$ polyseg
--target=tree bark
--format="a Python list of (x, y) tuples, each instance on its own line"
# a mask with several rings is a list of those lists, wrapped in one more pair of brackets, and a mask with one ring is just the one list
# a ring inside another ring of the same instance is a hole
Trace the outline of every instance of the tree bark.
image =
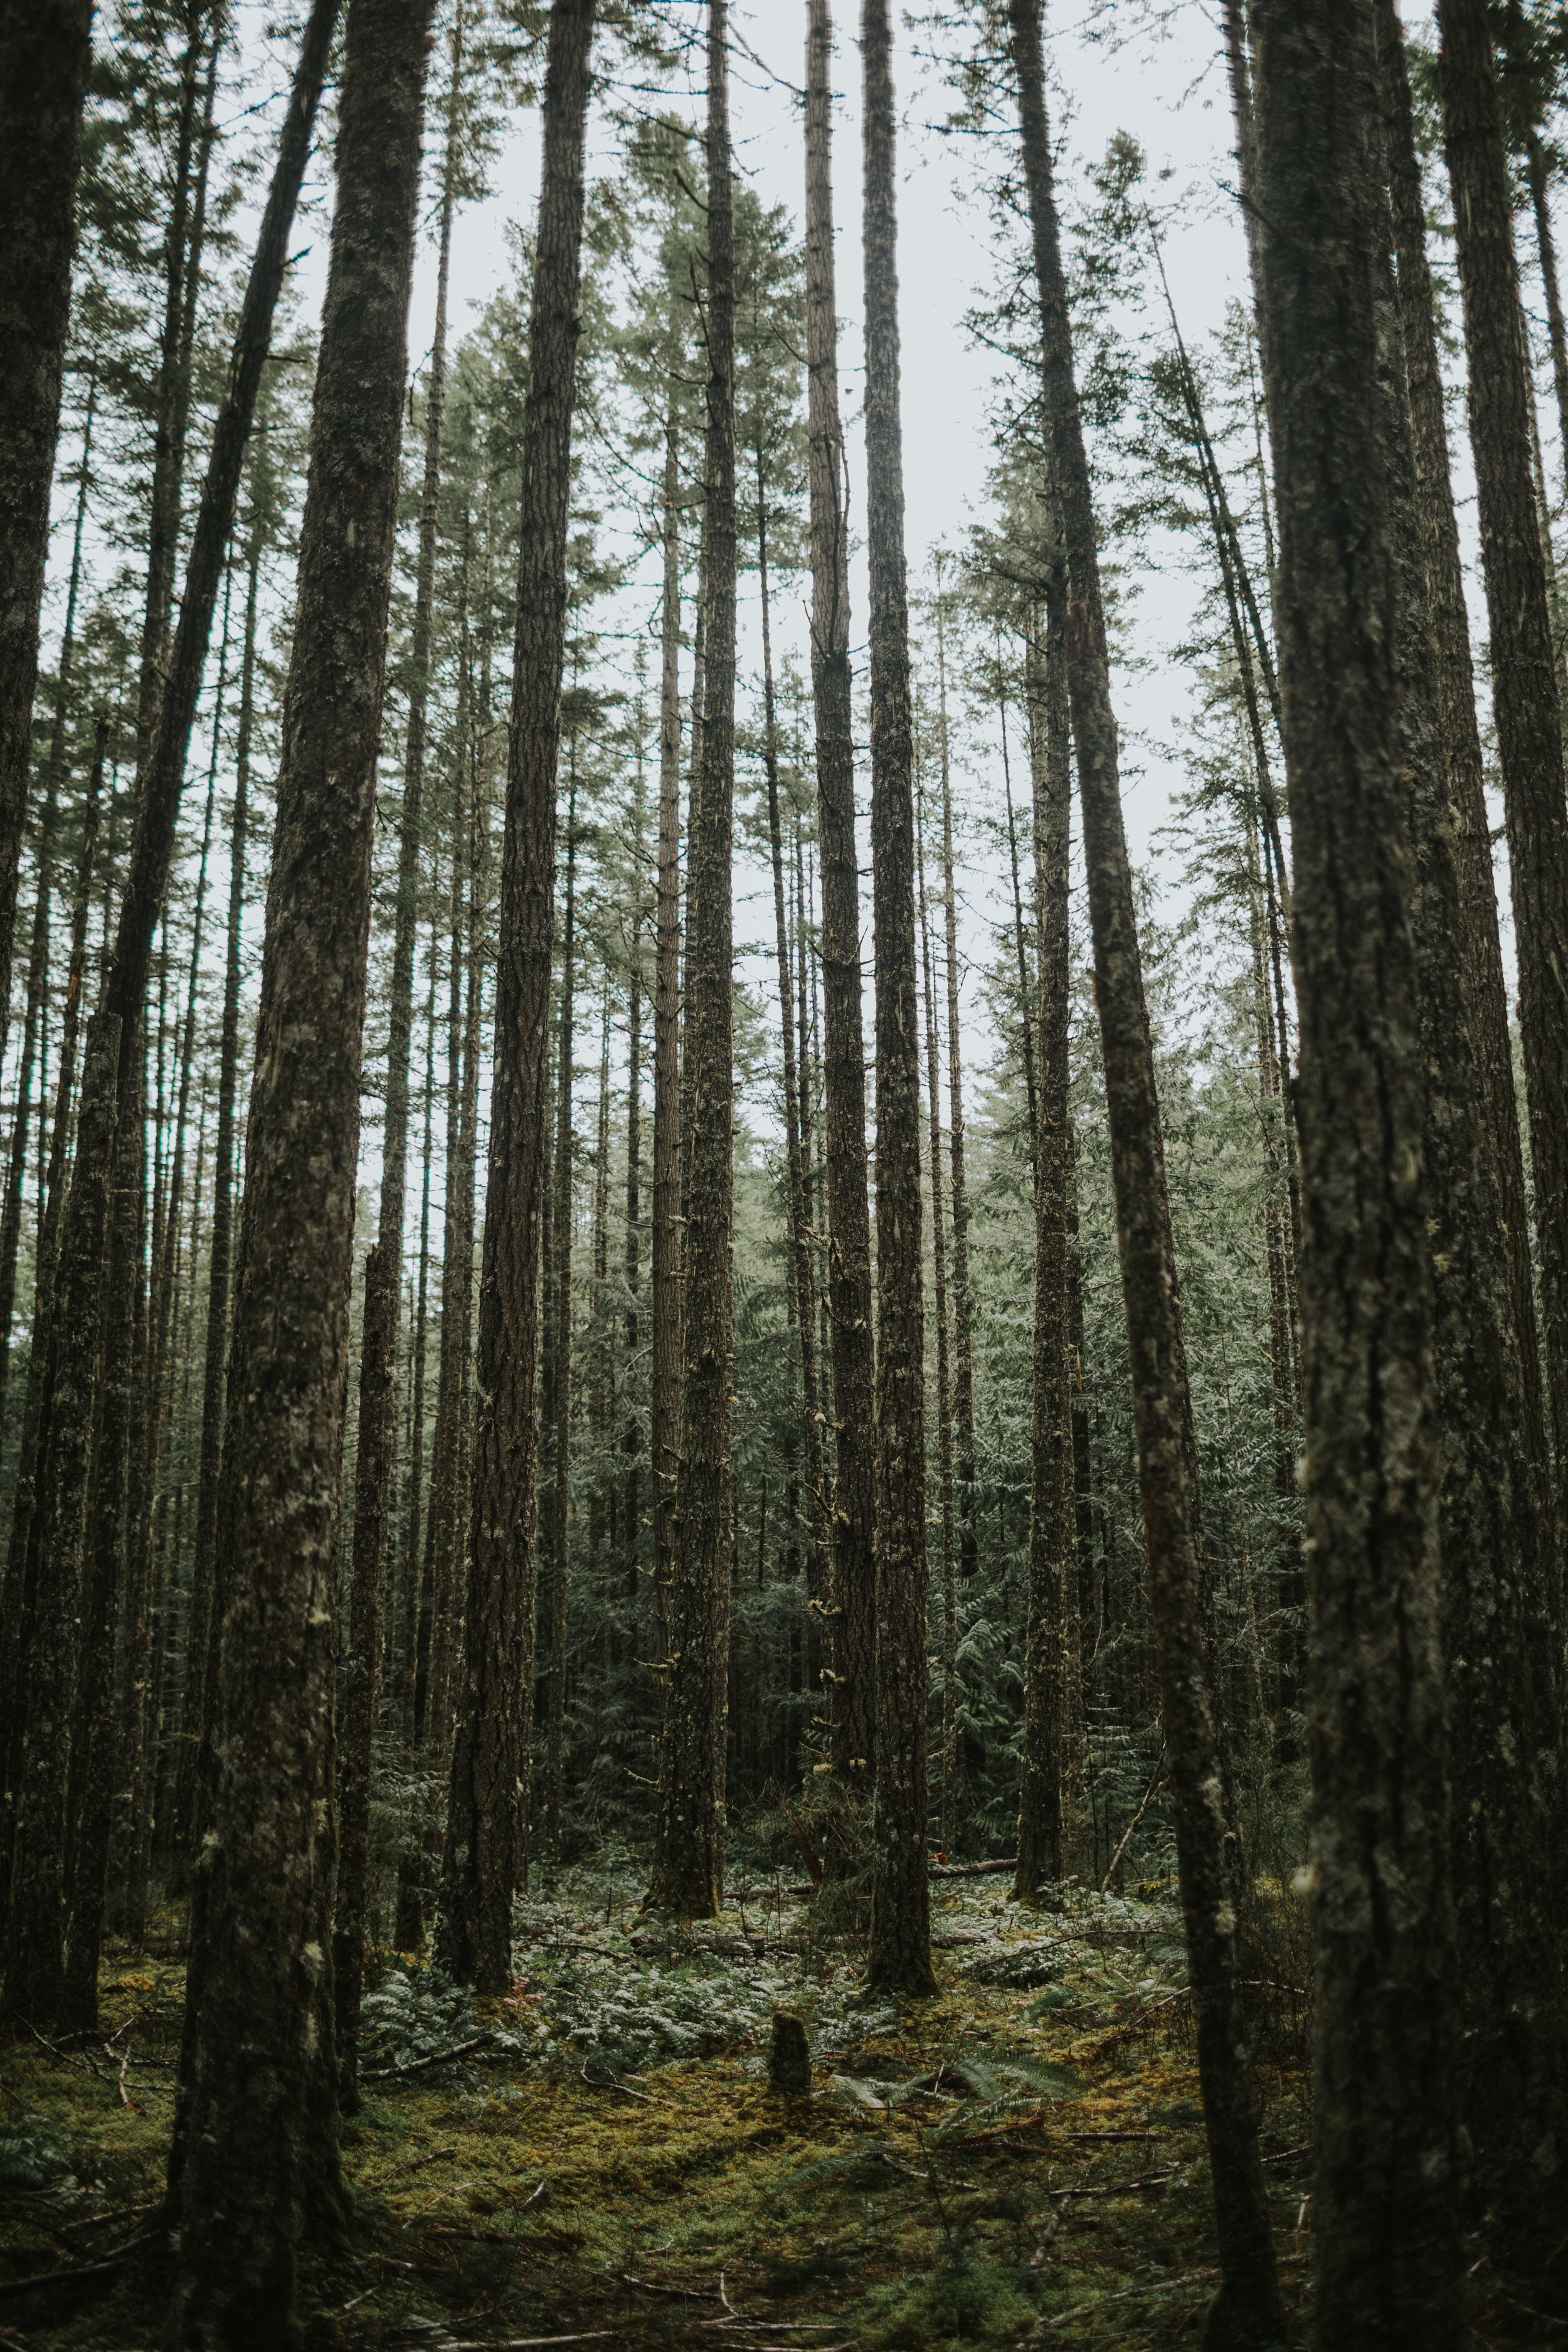
[(710, 0), (708, 17), (708, 268), (704, 578), (705, 666), (700, 783), (689, 836), (686, 984), (689, 1122), (685, 1230), (682, 1386), (674, 1582), (654, 1853), (646, 1906), (686, 1919), (715, 1916), (722, 1897), (730, 1598), (732, 1550), (731, 1464), (732, 1307), (732, 967), (731, 838), (733, 799), (737, 540), (735, 468), (733, 205), (729, 121), (726, 0)]
[(1257, 2347), (1283, 2340), (1284, 2328), (1249, 2084), (1236, 2014), (1235, 1912), (1227, 1853), (1225, 1771), (1208, 1667), (1196, 1462), (1152, 1054), (1120, 794), (1118, 757), (1090, 483), (1078, 401), (1046, 116), (1039, 0), (1008, 0), (1042, 336), (1042, 393), (1052, 487), (1060, 508), (1068, 570), (1067, 678), (1079, 778), (1124, 1300), (1129, 1332), (1139, 1474), (1163, 1719), (1171, 1758), (1173, 1805), (1222, 2276), (1206, 2333), (1212, 2345)]
[(7, 0), (0, 16), (0, 1047), (8, 1020), (18, 872), (31, 763), (31, 726), (69, 307), (83, 104), (90, 65), (93, 0)]
[(1040, 804), (1036, 812), (1037, 901), (1040, 919), (1039, 1076), (1038, 1122), (1034, 1139), (1036, 1230), (1029, 1550), (1025, 1671), (1025, 1704), (1016, 1895), (1026, 1900), (1062, 1876), (1064, 1785), (1069, 1665), (1068, 1633), (1077, 1527), (1074, 1461), (1069, 1449), (1068, 1224), (1073, 1186), (1068, 1097), (1070, 987), (1069, 893), (1070, 780), (1065, 638), (1068, 583), (1058, 552), (1047, 584), (1043, 728), (1045, 757), (1038, 762)]
[(278, 2344), (291, 2330), (296, 2252), (303, 2230), (329, 2227), (340, 2215), (331, 1987), (332, 1664), (373, 840), (426, 56), (433, 0), (350, 0), (336, 155), (337, 200), (319, 353), (293, 644), (285, 701), (234, 1313), (218, 1530), (228, 1585), (220, 1648), (213, 1810), (197, 1877), (172, 2186), (181, 2221), (169, 2341), (178, 2347)]
[[(1559, 975), (1568, 970), (1568, 803), (1547, 583), (1531, 471), (1532, 416), (1529, 366), (1511, 233), (1511, 198), (1498, 108), (1491, 32), (1483, 0), (1444, 0), (1438, 13), (1445, 142), (1455, 197), (1458, 257), (1465, 315), (1470, 427), (1489, 623), (1494, 715), (1502, 779), (1519, 974), (1519, 1012), (1531, 1139), (1548, 1408), (1560, 1488), (1568, 1459), (1568, 1004)], [(1553, 1639), (1561, 1644), (1561, 1586), (1552, 1594)], [(1479, 870), (1465, 892), (1472, 909), (1479, 891)], [(1494, 1122), (1501, 1087), (1494, 1080)]]
[(341, 2094), (346, 2111), (356, 2111), (359, 2030), (369, 1884), (370, 1792), (396, 1447), (396, 1367), (405, 1204), (414, 961), (423, 817), (425, 748), (441, 479), (448, 278), (457, 186), (465, 9), (459, 0), (452, 26), (433, 344), (426, 380), (425, 446), (399, 844), (377, 1242), (366, 1261), (348, 1632), (339, 1745), (339, 1872), (333, 1930), (333, 1979)]
[(927, 1097), (931, 1180), (931, 1259), (936, 1349), (936, 1405), (938, 1441), (938, 1493), (942, 1542), (942, 1643), (941, 1843), (951, 1853), (954, 1843), (957, 1734), (957, 1615), (953, 1449), (945, 1220), (942, 1192), (942, 1168), (939, 1043), (928, 916), (922, 816), (918, 814), (916, 856), (927, 1067)]
[[(1421, 984), (1424, 1159), (1431, 1212), (1437, 1402), (1443, 1434), (1439, 1513), (1445, 1654), (1453, 1784), (1467, 1799), (1454, 1809), (1454, 1882), (1461, 1985), (1460, 2108), (1486, 2187), (1492, 2242), (1505, 2260), (1531, 2275), (1532, 2298), (1560, 2265), (1561, 2158), (1556, 2135), (1568, 2085), (1565, 1988), (1556, 1922), (1567, 1899), (1558, 1833), (1563, 1783), (1563, 1726), (1551, 1621), (1552, 1524), (1541, 1453), (1518, 1443), (1529, 1415), (1495, 1153), (1466, 972), (1451, 951), (1463, 925), (1452, 769), (1468, 758), (1465, 737), (1446, 735), (1443, 645), (1426, 619), (1438, 601), (1445, 549), (1430, 525), (1431, 487), (1424, 484), (1403, 383), (1392, 401), (1391, 469), (1395, 485), (1406, 759), (1411, 779), (1415, 866), (1412, 919)], [(1405, 211), (1394, 222), (1401, 348), (1431, 344), (1430, 291), (1421, 214)], [(1413, 143), (1400, 30), (1391, 0), (1379, 0), (1377, 21), (1386, 152)]]
[(1457, 2346), (1465, 2336), (1455, 2157), (1453, 1946), (1446, 1732), (1439, 1647), (1432, 1277), (1421, 1163), (1423, 1089), (1408, 792), (1399, 733), (1398, 597), (1388, 428), (1385, 217), (1376, 195), (1375, 69), (1370, 15), (1346, 0), (1262, 0), (1256, 12), (1259, 204), (1292, 232), (1268, 237), (1262, 260), (1280, 538), (1277, 589), (1287, 775), (1295, 858), (1292, 940), (1300, 1014), (1305, 1460), (1313, 1599), (1311, 1868), (1317, 1937), (1315, 2111), (1320, 2341), (1345, 2347)]
[(933, 1992), (927, 1869), (926, 1466), (911, 718), (904, 545), (891, 39), (886, 0), (862, 0), (866, 415), (876, 1031), (877, 1413), (875, 1769), (871, 1926), (866, 1980), (871, 1989), (919, 1995)]
[(518, 610), (501, 881), (489, 1153), (475, 1381), (478, 1390), (463, 1686), (452, 1760), (437, 1951), (449, 1974), (485, 1991), (500, 1991), (510, 1979), (510, 1911), (526, 1830), (533, 1655), (538, 1281), (554, 870), (555, 795), (566, 607), (566, 548), (584, 205), (583, 156), (595, 0), (559, 0), (551, 12), (544, 95), (544, 146), (524, 428)]
[(833, 1699), (829, 1746), (835, 1779), (852, 1796), (868, 1794), (872, 1773), (876, 1620), (874, 1378), (858, 871), (855, 821), (847, 529), (843, 498), (844, 454), (839, 417), (831, 169), (830, 74), (833, 37), (828, 0), (809, 0), (806, 52), (805, 168), (808, 457), (813, 583), (811, 640), (822, 879), (825, 1140), (830, 1241), (828, 1276), (836, 1445), (832, 1517)]
[(547, 1519), (549, 1644), (546, 1675), (546, 1767), (542, 1845), (546, 1868), (553, 1872), (560, 1861), (560, 1814), (563, 1758), (570, 1536), (569, 1474), (572, 1385), (572, 1309), (575, 1147), (573, 1130), (577, 828), (576, 824), (576, 743), (573, 738), (566, 824), (566, 875), (563, 914), (552, 1224), (553, 1361), (547, 1421), (552, 1477)]

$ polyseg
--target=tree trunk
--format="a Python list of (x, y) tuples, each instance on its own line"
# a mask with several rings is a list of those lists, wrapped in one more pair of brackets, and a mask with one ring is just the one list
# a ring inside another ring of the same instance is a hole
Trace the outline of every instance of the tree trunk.
[(666, 1650), (669, 1600), (674, 1580), (675, 1499), (679, 1461), (679, 851), (680, 712), (679, 680), (680, 564), (678, 503), (679, 467), (678, 406), (673, 385), (667, 408), (663, 508), (664, 562), (661, 635), (660, 763), (654, 1003), (654, 1119), (650, 1298), (653, 1329), (650, 1381), (650, 1463), (653, 1486), (654, 1575), (661, 1654)]
[(35, 1616), (38, 1557), (35, 1508), (36, 1447), (48, 1366), (48, 1352), (44, 1341), (55, 1278), (64, 1194), (64, 1161), (74, 1082), (82, 986), (86, 971), (88, 917), (109, 724), (107, 714), (97, 720), (94, 757), (81, 812), (80, 842), (73, 906), (70, 961), (65, 1002), (48, 1169), (36, 1270), (34, 1318), (10, 1538), (0, 1591), (0, 1723), (5, 1727), (0, 1758), (5, 1790), (0, 1808), (0, 1889), (9, 1886), (26, 1707), (22, 1699)]
[(1286, 764), (1296, 868), (1291, 935), (1300, 1010), (1305, 1454), (1314, 1607), (1312, 1873), (1317, 1929), (1316, 2162), (1320, 2341), (1347, 2347), (1457, 2346), (1465, 2336), (1455, 2159), (1453, 1944), (1446, 1733), (1439, 1646), (1432, 1282), (1421, 1160), (1426, 1071), (1411, 928), (1411, 829), (1400, 727), (1398, 596), (1389, 443), (1385, 243), (1376, 185), (1375, 70), (1370, 16), (1338, 0), (1266, 0), (1256, 9), (1259, 203), (1292, 233), (1268, 238), (1262, 264), (1280, 535), (1276, 604), (1280, 625)]
[(219, 1066), (195, 1549), (192, 1570), (176, 1789), (173, 1892), (183, 1892), (195, 1857), (199, 1773), (208, 1733), (208, 1703), (213, 1689), (221, 1601), (216, 1545), (216, 1509), (224, 1428), (233, 1244), (234, 1115), (238, 1076), (240, 964), (244, 917), (250, 753), (254, 730), (258, 612), (263, 540), (258, 524), (250, 535), (230, 845), (230, 870)]
[(69, 306), (83, 104), (90, 66), (93, 0), (8, 0), (0, 17), (0, 1047), (8, 1018), (18, 871), (31, 765), (31, 725)]
[(876, 1623), (874, 1381), (858, 874), (855, 825), (847, 528), (843, 499), (844, 452), (839, 421), (831, 168), (830, 77), (832, 34), (828, 0), (809, 0), (806, 55), (805, 162), (808, 449), (813, 583), (811, 647), (822, 872), (825, 1139), (830, 1239), (829, 1275), (836, 1449), (833, 1502), (833, 1689), (831, 1753), (835, 1779), (847, 1793), (864, 1796), (871, 1788)]
[(423, 816), (425, 748), (440, 493), (448, 278), (457, 187), (465, 11), (459, 0), (452, 27), (434, 333), (426, 390), (426, 429), (391, 981), (382, 1170), (377, 1242), (366, 1261), (348, 1633), (338, 1757), (339, 1870), (333, 1931), (333, 1979), (341, 2094), (346, 2112), (357, 2111), (358, 2046), (369, 1880), (370, 1792), (396, 1445), (396, 1365), (406, 1186), (413, 978)]
[(475, 1378), (480, 1401), (475, 1434), (465, 1658), (442, 1874), (441, 1961), (454, 1978), (489, 1993), (510, 1982), (511, 1905), (526, 1829), (533, 1654), (538, 1280), (554, 872), (555, 793), (566, 606), (565, 561), (584, 196), (583, 152), (595, 0), (559, 0), (551, 12), (544, 97), (544, 149), (523, 439), (519, 591), (500, 919), (489, 1156)]
[(574, 1034), (576, 830), (575, 737), (571, 749), (566, 824), (566, 874), (563, 920), (554, 1160), (553, 1252), (553, 1374), (546, 1421), (551, 1449), (552, 1483), (548, 1523), (549, 1648), (546, 1678), (546, 1769), (542, 1847), (545, 1865), (552, 1873), (560, 1863), (560, 1813), (563, 1758), (570, 1532), (570, 1432), (572, 1389), (572, 1309), (575, 1147), (573, 1127)]
[(959, 1018), (960, 987), (945, 660), (945, 623), (939, 565), (937, 593), (940, 750), (942, 787), (942, 858), (944, 908), (952, 1237), (953, 1391), (956, 1494), (961, 1569), (965, 1583), (973, 1579), (978, 1568), (977, 1504), (975, 1484), (973, 1320), (968, 1244), (969, 1209), (965, 1172), (961, 1042)]
[[(69, 573), (43, 806), (39, 819), (37, 847), (37, 885), (29, 956), (22, 1048), (16, 1076), (16, 1108), (3, 1214), (0, 1218), (0, 1431), (3, 1434), (29, 1128), (29, 1109), (39, 1024), (48, 981), (49, 905), (53, 884), (53, 850), (59, 788), (64, 777), (69, 695), (97, 390), (96, 373), (89, 382)], [(39, 1071), (37, 1126), (41, 1139), (46, 1126), (46, 1090), (43, 1070)]]
[[(1450, 768), (1456, 749), (1444, 732), (1443, 649), (1425, 619), (1437, 600), (1443, 551), (1422, 492), (1415, 437), (1399, 383), (1391, 452), (1396, 487), (1405, 746), (1415, 850), (1413, 927), (1420, 973), (1426, 1170), (1432, 1224), (1436, 1391), (1444, 1439), (1439, 1516), (1445, 1652), (1453, 1785), (1466, 1793), (1454, 1813), (1454, 1874), (1462, 2009), (1460, 2110), (1485, 2181), (1494, 2246), (1540, 2290), (1560, 2252), (1561, 2162), (1555, 2133), (1568, 2084), (1565, 1991), (1556, 1926), (1566, 1901), (1559, 1833), (1563, 1779), (1562, 1701), (1551, 1622), (1552, 1527), (1542, 1460), (1517, 1442), (1528, 1414), (1496, 1160), (1466, 975), (1451, 950), (1463, 924)], [(1431, 314), (1422, 215), (1405, 210), (1394, 226), (1400, 324), (1410, 342), (1431, 344)], [(1377, 18), (1388, 151), (1413, 144), (1401, 35), (1391, 0), (1380, 0)]]
[(931, 1253), (936, 1350), (936, 1398), (938, 1441), (938, 1492), (942, 1538), (942, 1765), (941, 1843), (949, 1853), (953, 1846), (957, 1737), (957, 1615), (953, 1449), (945, 1223), (943, 1204), (939, 1043), (928, 918), (923, 824), (917, 814), (917, 869), (927, 1065), (927, 1096), (931, 1180)]
[(627, 1096), (624, 1278), (626, 1301), (623, 1327), (623, 1359), (626, 1402), (621, 1444), (624, 1459), (622, 1520), (623, 1572), (622, 1586), (631, 1656), (637, 1659), (637, 1597), (641, 1507), (640, 1464), (644, 1440), (642, 1421), (632, 1402), (634, 1371), (641, 1349), (640, 1266), (641, 1262), (643, 926), (645, 918), (643, 882), (647, 859), (642, 713), (639, 706), (637, 761), (634, 803), (634, 856), (637, 879), (628, 950), (628, 994)]
[(815, 1283), (805, 1181), (803, 1129), (804, 1104), (796, 1062), (795, 1003), (785, 897), (778, 766), (778, 742), (772, 652), (767, 549), (767, 485), (760, 425), (755, 452), (758, 554), (763, 662), (764, 720), (763, 761), (766, 785), (783, 1046), (783, 1085), (785, 1122), (785, 1184), (799, 1341), (805, 1467), (814, 1563), (810, 1599), (820, 1603), (828, 1581), (822, 1431), (816, 1344)]
[[(1531, 472), (1532, 409), (1528, 359), (1511, 233), (1511, 195), (1499, 116), (1490, 27), (1483, 0), (1444, 0), (1438, 13), (1445, 142), (1456, 205), (1457, 252), (1465, 313), (1470, 426), (1489, 622), (1494, 715), (1501, 770), (1519, 971), (1519, 1017), (1529, 1114), (1548, 1402), (1560, 1489), (1568, 1460), (1568, 1004), (1559, 975), (1568, 970), (1568, 804), (1546, 574)], [(1552, 1595), (1553, 1642), (1561, 1643), (1561, 1587)], [(1474, 909), (1480, 884), (1478, 871), (1465, 895)], [(1494, 1121), (1501, 1088), (1493, 1081)]]
[(212, 1822), (198, 1871), (172, 2184), (180, 2217), (170, 2344), (282, 2341), (290, 2330), (298, 2240), (340, 2221), (331, 1985), (332, 1663), (375, 784), (392, 567), (430, 0), (350, 0), (339, 112), (336, 206), (318, 362), (293, 645), (285, 699), (234, 1315), (218, 1531), (228, 1586), (220, 1647)]
[(891, 37), (886, 0), (862, 0), (866, 417), (876, 1033), (877, 1408), (876, 1725), (872, 1911), (867, 1976), (869, 1989), (918, 1995), (933, 1992), (927, 1871), (926, 1462), (911, 719), (904, 546)]
[(1068, 1094), (1070, 991), (1069, 890), (1070, 779), (1065, 640), (1068, 582), (1058, 556), (1047, 578), (1040, 804), (1036, 813), (1037, 900), (1040, 917), (1039, 1108), (1034, 1143), (1036, 1233), (1030, 1511), (1024, 1722), (1016, 1896), (1028, 1899), (1062, 1876), (1064, 1791), (1073, 1559), (1077, 1538), (1074, 1462), (1068, 1449), (1068, 1231), (1072, 1181)]
[(705, 667), (700, 783), (689, 838), (686, 985), (689, 1121), (685, 1229), (682, 1388), (674, 1584), (654, 1853), (646, 1905), (684, 1919), (715, 1916), (722, 1893), (730, 1595), (732, 1547), (731, 1466), (732, 1303), (732, 915), (731, 901), (737, 550), (735, 483), (733, 201), (729, 126), (726, 0), (710, 0), (708, 21), (708, 276), (704, 571)]
[[(109, 1157), (139, 1069), (142, 1011), (154, 934), (166, 886), (185, 756), (248, 434), (288, 252), (289, 232), (339, 0), (314, 0), (214, 437), (169, 676), (140, 794), (131, 865), (95, 1033), (84, 1062), (76, 1156), (62, 1220), (59, 1280), (47, 1335), (49, 1357), (37, 1451), (39, 1622), (60, 1626), (68, 1649), (80, 1573), (85, 1480), (96, 1402), (92, 1349), (99, 1326), (100, 1302), (93, 1284), (103, 1269), (102, 1221), (114, 1176)], [(68, 1771), (68, 1718), (58, 1710), (49, 1717), (50, 1761), (35, 1747), (40, 1767), (62, 1793)], [(31, 1685), (28, 1703), (53, 1706), (47, 1678)], [(112, 1030), (119, 1059), (111, 1067), (100, 1049)], [(89, 1086), (111, 1087), (108, 1104), (89, 1099)], [(75, 1657), (64, 1661), (68, 1681)]]
[(1565, 331), (1550, 214), (1548, 163), (1537, 126), (1531, 123), (1525, 131), (1525, 160), (1545, 302), (1554, 391), (1563, 462), (1568, 467), (1568, 334)]
[(1008, 0), (1042, 335), (1042, 394), (1052, 485), (1060, 507), (1068, 578), (1066, 636), (1068, 688), (1078, 766), (1100, 1018), (1152, 1619), (1171, 1781), (1203, 2095), (1223, 2279), (1207, 2333), (1211, 2344), (1258, 2347), (1284, 2337), (1250, 2089), (1235, 2011), (1235, 1915), (1226, 1848), (1225, 1774), (1207, 1667), (1196, 1462), (1152, 1046), (1124, 831), (1090, 483), (1079, 417), (1046, 116), (1039, 0)]

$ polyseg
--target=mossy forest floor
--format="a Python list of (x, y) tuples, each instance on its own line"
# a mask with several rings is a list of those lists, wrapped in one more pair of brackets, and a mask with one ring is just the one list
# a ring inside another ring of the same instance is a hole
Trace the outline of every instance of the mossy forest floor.
[[(1126, 1899), (1065, 1889), (1058, 1908), (1014, 1906), (1003, 1877), (949, 1880), (933, 1890), (941, 1994), (929, 2001), (877, 2005), (860, 1995), (854, 1949), (808, 1941), (805, 1906), (761, 1890), (690, 1934), (639, 1920), (631, 1876), (580, 1870), (522, 1907), (513, 1992), (477, 2006), (416, 1963), (387, 1955), (372, 2002), (363, 2112), (343, 2126), (355, 2221), (347, 2242), (303, 2256), (300, 2315), (310, 2352), (575, 2342), (605, 2346), (940, 2351), (950, 2346), (1196, 2344), (1215, 2279), (1212, 2222), (1179, 1926), (1166, 1889)], [(169, 2255), (157, 2241), (93, 2271), (146, 2231), (168, 2145), (183, 1981), (179, 1959), (117, 1950), (105, 1969), (98, 2040), (0, 2053), (0, 2346), (114, 2352), (160, 2342)], [(1309, 2284), (1308, 2117), (1289, 1986), (1271, 1985), (1256, 2035), (1269, 2194), (1289, 2302), (1299, 2322)], [(771, 2093), (764, 2063), (771, 2017), (781, 2007), (804, 2017), (812, 2046), (813, 2090), (803, 2098)], [(484, 2035), (481, 2047), (432, 2066), (412, 2063)], [(73, 2276), (18, 2293), (15, 2283), (59, 2270)]]

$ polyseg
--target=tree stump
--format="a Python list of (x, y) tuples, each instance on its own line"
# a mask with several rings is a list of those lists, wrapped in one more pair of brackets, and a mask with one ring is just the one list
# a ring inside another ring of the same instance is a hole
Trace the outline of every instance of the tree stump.
[(795, 2096), (808, 2095), (811, 2085), (811, 2057), (804, 2022), (794, 2011), (781, 2011), (773, 2013), (768, 2060), (768, 2087), (776, 2094)]

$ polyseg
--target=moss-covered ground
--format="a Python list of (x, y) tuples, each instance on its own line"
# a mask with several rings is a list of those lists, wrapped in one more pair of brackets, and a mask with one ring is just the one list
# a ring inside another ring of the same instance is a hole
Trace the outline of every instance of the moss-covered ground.
[[(520, 1914), (519, 1980), (506, 2000), (474, 2006), (416, 1962), (385, 1955), (371, 2012), (363, 2111), (343, 2126), (355, 2221), (349, 2241), (302, 2256), (304, 2340), (322, 2352), (561, 2341), (657, 2347), (747, 2346), (935, 2352), (951, 2346), (1196, 2344), (1214, 2279), (1213, 2231), (1179, 1931), (1169, 1902), (1068, 1894), (1059, 1908), (1022, 1908), (1003, 1898), (1004, 1878), (946, 1881), (936, 1902), (940, 1995), (900, 2007), (863, 2000), (853, 1950), (812, 1944), (803, 1905), (752, 1897), (690, 1935), (643, 1924), (614, 1880), (573, 1874)], [(0, 2059), (0, 2346), (121, 2352), (159, 2342), (169, 2253), (159, 2239), (95, 2270), (147, 2231), (168, 2144), (183, 1978), (178, 1959), (118, 1953), (104, 1969), (100, 2035), (86, 2044), (10, 2046)], [(1290, 2308), (1300, 2314), (1310, 2253), (1305, 2096), (1289, 1984), (1263, 1986), (1256, 2040), (1271, 2208)], [(798, 2011), (813, 2046), (812, 2092), (788, 2098), (769, 2090), (764, 2056), (773, 2011)], [(433, 2066), (415, 2063), (482, 2034), (482, 2047)], [(16, 2282), (55, 2271), (68, 2277), (18, 2293)]]

